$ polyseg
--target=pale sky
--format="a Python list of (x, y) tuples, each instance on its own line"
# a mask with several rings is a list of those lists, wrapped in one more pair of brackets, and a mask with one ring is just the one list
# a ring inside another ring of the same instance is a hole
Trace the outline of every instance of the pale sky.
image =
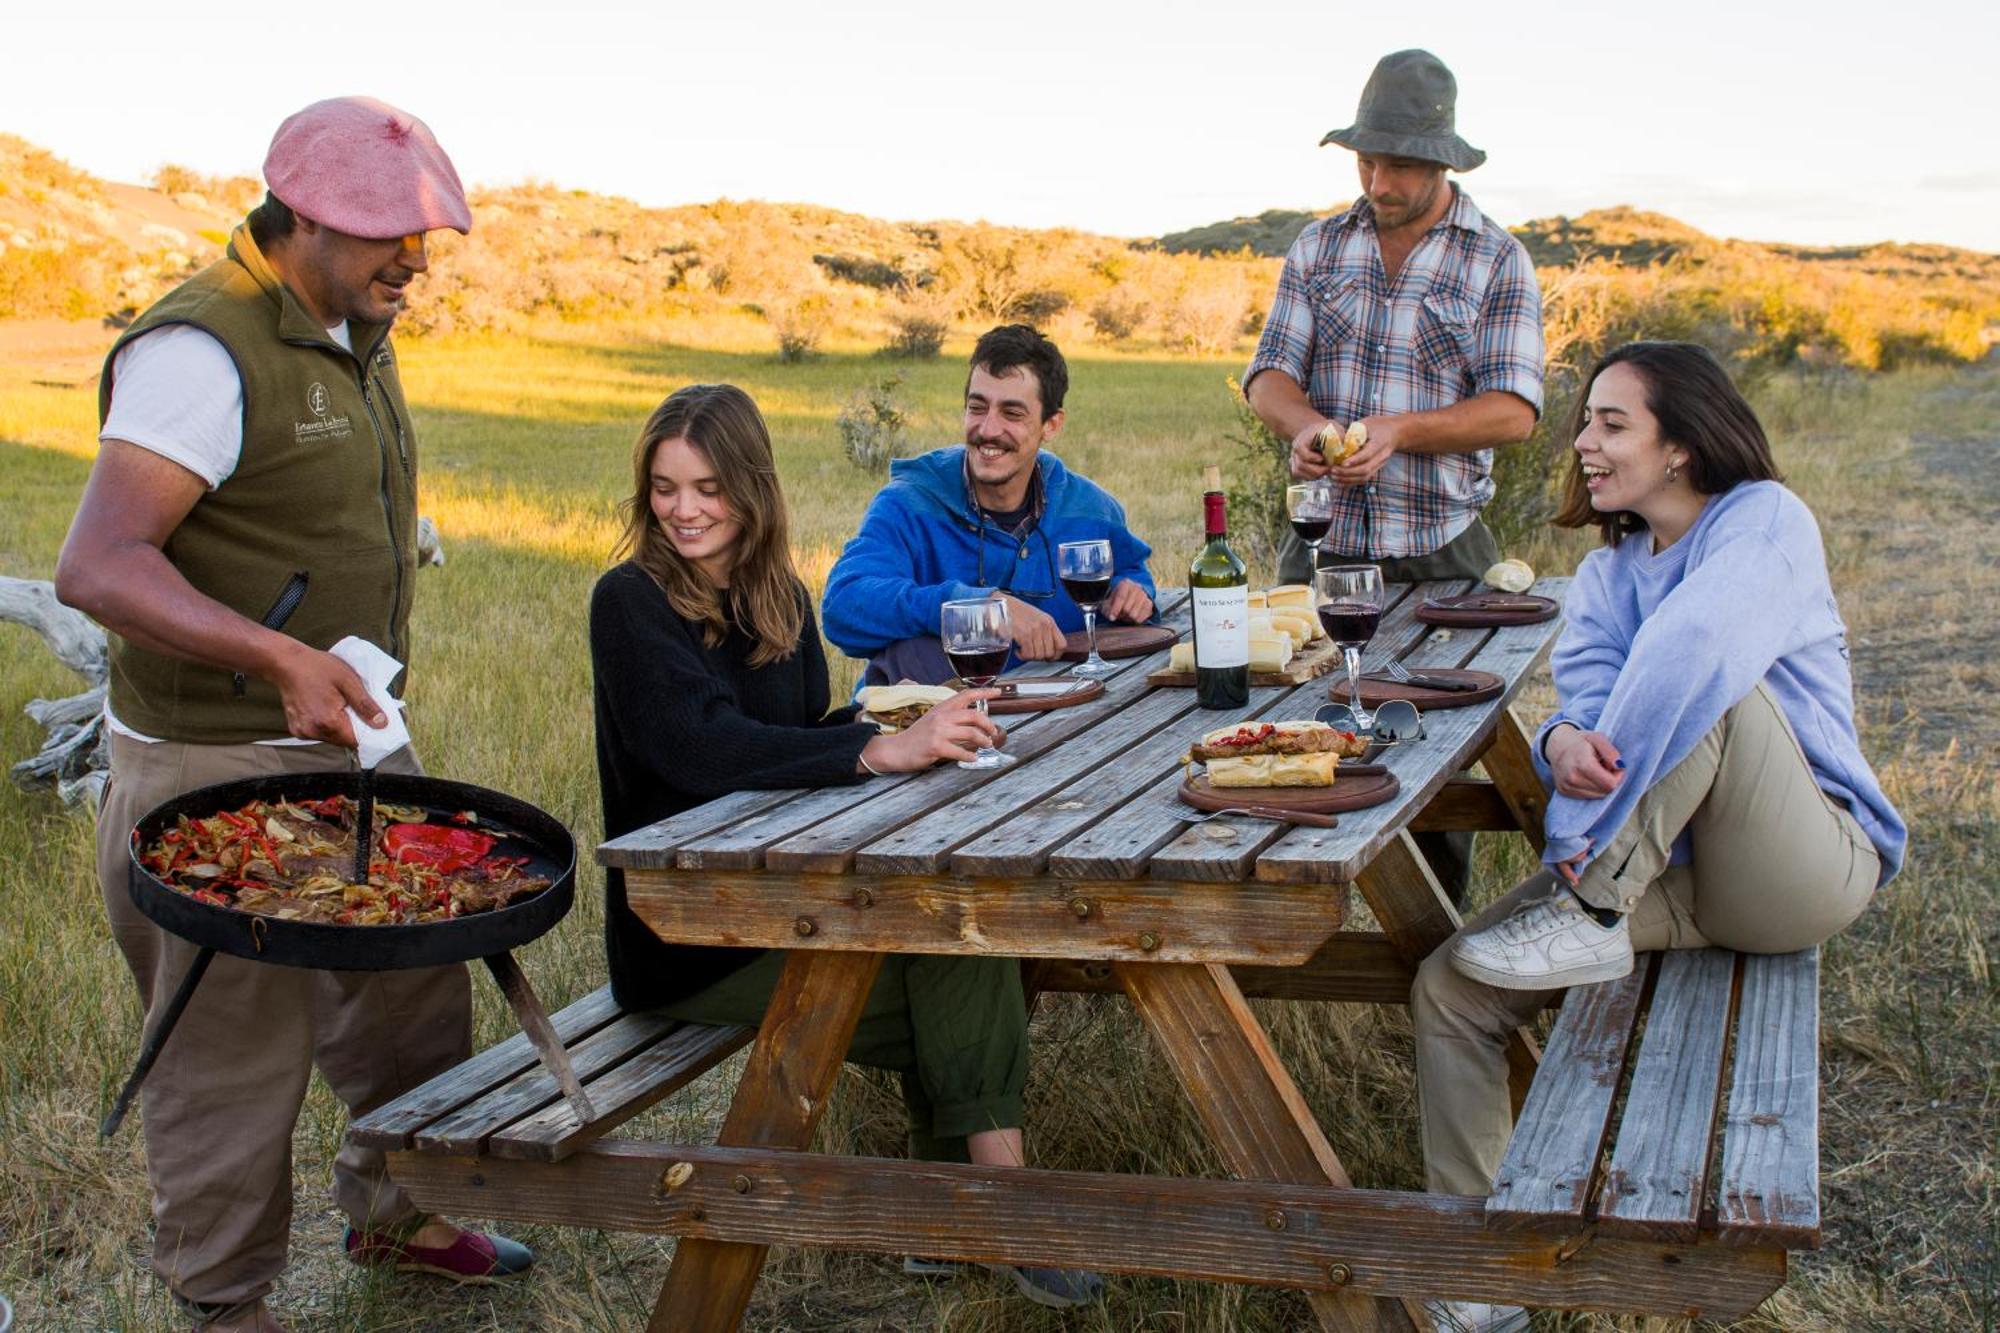
[(283, 115), (320, 96), (378, 95), (428, 120), (470, 184), (542, 179), (664, 206), (729, 197), (811, 202), (892, 219), (962, 218), (1143, 237), (1273, 207), (1322, 207), (1353, 194), (1352, 155), (1316, 144), (1326, 130), (1351, 123), (1360, 88), (1381, 53), (1421, 45), (1443, 57), (1459, 78), (1459, 131), (1490, 158), (1462, 180), (1479, 205), (1503, 223), (1621, 203), (1662, 211), (1717, 235), (1821, 244), (1932, 240), (2000, 252), (2000, 5), (1956, 0), (1619, 3), (1343, 3), (1030, 0), (1010, 5), (873, 0), (705, 5), (578, 0), (548, 3), (177, 6), (113, 1), (11, 6), (0, 36), (0, 131), (14, 132), (103, 177), (136, 181), (169, 160), (212, 173), (253, 173)]

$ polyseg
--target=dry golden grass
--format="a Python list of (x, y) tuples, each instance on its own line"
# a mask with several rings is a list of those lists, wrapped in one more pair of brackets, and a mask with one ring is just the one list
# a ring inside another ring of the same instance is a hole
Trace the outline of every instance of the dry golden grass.
[[(1793, 481), (1821, 516), (1855, 646), (1865, 740), (1917, 834), (1910, 869), (1827, 954), (1823, 1061), (1826, 1246), (1745, 1329), (1990, 1328), (1995, 1317), (1996, 1034), (1994, 860), (2000, 727), (1991, 714), (2000, 486), (1992, 480), (2000, 377), (1983, 370), (1771, 377), (1755, 391)], [(852, 354), (781, 367), (763, 353), (706, 351), (571, 326), (530, 336), (434, 339), (405, 348), (424, 439), (425, 509), (441, 517), (450, 563), (423, 575), (412, 704), (430, 768), (513, 791), (554, 811), (588, 844), (596, 833), (583, 601), (607, 550), (636, 425), (670, 388), (700, 378), (742, 382), (770, 413), (809, 578), (820, 579), (874, 484), (840, 460), (832, 412), (877, 364)], [(86, 819), (8, 789), (0, 804), (0, 1288), (19, 1302), (25, 1328), (165, 1330), (180, 1326), (145, 1270), (147, 1196), (136, 1134), (100, 1146), (94, 1128), (137, 1044), (135, 997), (103, 929)], [(543, 1262), (525, 1282), (474, 1291), (363, 1275), (341, 1262), (325, 1182), (343, 1116), (316, 1081), (298, 1131), (294, 1260), (276, 1298), (298, 1328), (314, 1330), (614, 1330), (638, 1324), (672, 1252), (670, 1241), (523, 1227)], [(1286, 1292), (1118, 1278), (1105, 1308), (1064, 1317), (1029, 1307), (983, 1276), (928, 1287), (877, 1258), (785, 1250), (760, 1283), (750, 1322), (756, 1329), (1266, 1331), (1301, 1327), (1305, 1307)], [(1125, 1005), (1057, 995), (1037, 1015), (1029, 1113), (1031, 1153), (1049, 1165), (1199, 1174), (1218, 1170), (1160, 1062)], [(1125, 497), (1170, 583), (1195, 545), (1195, 469), (1231, 426), (1223, 362), (1079, 356), (1064, 455)], [(1355, 1177), (1376, 1186), (1419, 1185), (1407, 1021), (1401, 1012), (1338, 1006), (1262, 1005), (1274, 1038)], [(88, 391), (42, 387), (0, 368), (0, 572), (46, 578), (91, 453)], [(602, 982), (595, 872), (587, 872), (573, 917), (523, 955), (544, 996), (561, 1003)], [(29, 635), (0, 633), (0, 754), (23, 756), (39, 742), (18, 705), (73, 688)], [(898, 1154), (901, 1106), (885, 1081), (849, 1070), (821, 1135), (832, 1149)], [(962, 374), (959, 345), (909, 378), (919, 440), (949, 439)], [(629, 1133), (700, 1138), (712, 1131), (720, 1086), (714, 1078), (642, 1118)], [(1478, 892), (1498, 893), (1521, 868), (1522, 853), (1490, 838)], [(502, 1005), (477, 984), (481, 1043), (509, 1030)], [(1574, 558), (1575, 545), (1543, 539), (1527, 552), (1545, 570)], [(1546, 1315), (1538, 1328), (1607, 1329), (1614, 1320)]]

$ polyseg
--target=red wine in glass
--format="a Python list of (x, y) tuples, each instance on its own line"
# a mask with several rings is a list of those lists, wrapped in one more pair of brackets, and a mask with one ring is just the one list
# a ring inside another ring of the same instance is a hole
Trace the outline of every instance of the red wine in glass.
[(1334, 642), (1342, 646), (1363, 647), (1371, 640), (1377, 629), (1381, 614), (1381, 607), (1359, 603), (1335, 603), (1322, 603), (1317, 609), (1321, 624)]
[(1108, 595), (1112, 580), (1108, 575), (1102, 578), (1083, 578), (1063, 577), (1060, 581), (1064, 590), (1080, 608), (1096, 608)]
[(1324, 538), (1331, 525), (1331, 518), (1304, 518), (1294, 517), (1291, 521), (1291, 526), (1302, 542), (1310, 547)]
[(1003, 671), (1010, 650), (1008, 644), (996, 645), (971, 645), (946, 649), (946, 658), (958, 678), (970, 685), (981, 686), (990, 684)]

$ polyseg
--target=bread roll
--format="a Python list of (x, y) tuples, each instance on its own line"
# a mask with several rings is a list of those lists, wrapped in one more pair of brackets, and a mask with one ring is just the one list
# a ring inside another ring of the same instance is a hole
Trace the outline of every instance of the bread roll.
[(1206, 768), (1210, 786), (1217, 788), (1284, 787), (1326, 787), (1334, 784), (1339, 757), (1329, 751), (1298, 754), (1264, 754), (1207, 761)]

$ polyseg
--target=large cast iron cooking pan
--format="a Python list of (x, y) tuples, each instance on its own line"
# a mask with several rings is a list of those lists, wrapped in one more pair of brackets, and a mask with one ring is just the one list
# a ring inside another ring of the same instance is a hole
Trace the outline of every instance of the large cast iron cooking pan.
[(498, 910), (434, 923), (356, 926), (282, 920), (201, 902), (170, 887), (139, 864), (138, 851), (175, 825), (179, 816), (204, 817), (257, 800), (316, 800), (358, 793), (359, 774), (335, 771), (262, 777), (199, 788), (160, 805), (141, 819), (133, 831), (129, 859), (130, 892), (137, 907), (165, 930), (206, 948), (266, 963), (323, 969), (386, 970), (462, 962), (504, 952), (542, 936), (564, 917), (572, 905), (576, 856), (573, 838), (559, 822), (528, 803), (479, 786), (427, 776), (375, 774), (372, 779), (376, 801), (424, 807), (438, 823), (461, 811), (473, 811), (483, 832), (507, 831), (493, 854), (530, 857), (525, 872), (551, 880), (549, 888)]

